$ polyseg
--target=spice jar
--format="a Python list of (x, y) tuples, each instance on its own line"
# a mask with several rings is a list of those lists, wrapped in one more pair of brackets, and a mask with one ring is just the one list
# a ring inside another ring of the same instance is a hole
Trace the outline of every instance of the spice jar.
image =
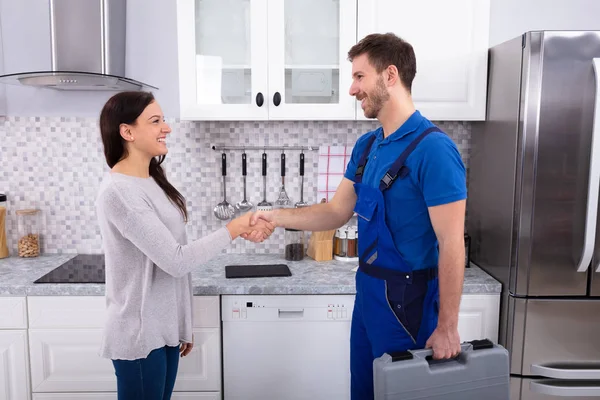
[(0, 259), (8, 257), (9, 253), (8, 254), (7, 238), (6, 231), (7, 209), (7, 196), (3, 194), (0, 194)]
[(348, 237), (347, 252), (347, 257), (352, 258), (356, 258), (357, 256), (357, 242), (356, 240), (357, 232), (355, 227), (350, 227), (348, 230), (347, 239)]
[(285, 259), (291, 261), (298, 261), (303, 259), (305, 251), (304, 240), (304, 231), (300, 230), (291, 229), (285, 228)]
[(25, 209), (16, 211), (18, 227), (18, 255), (21, 257), (37, 257), (40, 253), (40, 230), (39, 209)]
[(345, 227), (342, 227), (337, 230), (335, 235), (334, 256), (335, 258), (342, 257), (346, 257), (347, 241), (347, 233)]

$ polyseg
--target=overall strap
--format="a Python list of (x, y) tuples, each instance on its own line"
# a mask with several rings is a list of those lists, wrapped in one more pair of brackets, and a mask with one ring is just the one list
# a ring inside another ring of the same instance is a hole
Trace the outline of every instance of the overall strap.
[(429, 128), (423, 132), (411, 142), (389, 169), (381, 180), (380, 183), (379, 188), (382, 192), (390, 188), (393, 183), (398, 176), (402, 179), (411, 171), (404, 164), (409, 155), (415, 150), (417, 146), (429, 133), (436, 132), (443, 132), (436, 126)]
[(367, 160), (367, 158), (370, 152), (372, 145), (376, 137), (375, 133), (368, 139), (366, 147), (360, 158), (359, 163), (356, 169), (354, 183), (362, 183), (362, 177)]

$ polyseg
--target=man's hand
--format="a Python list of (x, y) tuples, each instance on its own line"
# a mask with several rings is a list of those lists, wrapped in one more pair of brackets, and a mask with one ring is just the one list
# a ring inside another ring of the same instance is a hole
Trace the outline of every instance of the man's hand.
[(458, 331), (456, 328), (445, 328), (438, 325), (426, 343), (425, 348), (433, 348), (433, 359), (447, 359), (456, 357), (461, 351), (460, 339)]

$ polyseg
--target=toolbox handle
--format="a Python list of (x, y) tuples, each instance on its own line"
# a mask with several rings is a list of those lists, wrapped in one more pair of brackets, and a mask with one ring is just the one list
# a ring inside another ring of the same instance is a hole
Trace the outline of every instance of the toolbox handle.
[(409, 350), (404, 352), (390, 353), (392, 360), (392, 362), (406, 360), (416, 358), (424, 359), (431, 365), (433, 365), (461, 361), (461, 357), (463, 353), (469, 350), (473, 350), (475, 351), (483, 349), (493, 348), (494, 344), (488, 339), (481, 340), (475, 340), (467, 342), (463, 342), (461, 345), (461, 352), (455, 357), (449, 359), (433, 360), (433, 350), (430, 348), (415, 350)]

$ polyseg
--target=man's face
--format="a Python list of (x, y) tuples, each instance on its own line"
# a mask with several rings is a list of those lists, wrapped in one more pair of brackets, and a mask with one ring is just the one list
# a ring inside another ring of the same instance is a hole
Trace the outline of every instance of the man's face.
[(378, 74), (375, 68), (370, 64), (367, 54), (363, 54), (353, 59), (352, 64), (352, 68), (353, 82), (350, 88), (349, 94), (361, 102), (361, 106), (363, 110), (365, 117), (370, 118), (377, 118), (384, 105), (390, 96), (384, 81), (383, 73)]

